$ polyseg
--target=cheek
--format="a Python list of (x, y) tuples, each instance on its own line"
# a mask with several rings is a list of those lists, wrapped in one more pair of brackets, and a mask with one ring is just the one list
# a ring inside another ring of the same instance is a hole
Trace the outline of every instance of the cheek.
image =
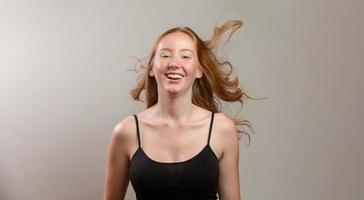
[(164, 71), (167, 65), (167, 62), (165, 61), (159, 60), (155, 60), (153, 63), (153, 68), (154, 68), (158, 71)]
[(198, 73), (199, 72), (199, 68), (197, 63), (193, 62), (194, 63), (191, 63), (187, 66), (191, 66), (188, 68), (188, 73), (194, 75)]
[(158, 80), (161, 80), (165, 78), (164, 74), (166, 73), (167, 67), (164, 67), (166, 66), (162, 64), (164, 63), (156, 62), (153, 64), (152, 71), (153, 72), (155, 79), (156, 77), (158, 83)]

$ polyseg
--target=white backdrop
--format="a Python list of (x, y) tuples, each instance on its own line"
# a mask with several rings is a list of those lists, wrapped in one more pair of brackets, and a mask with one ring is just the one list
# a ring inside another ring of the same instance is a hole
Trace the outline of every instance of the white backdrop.
[[(112, 129), (123, 117), (142, 110), (145, 105), (132, 101), (128, 93), (135, 82), (135, 74), (127, 70), (134, 68), (135, 60), (129, 56), (148, 57), (152, 45), (157, 36), (166, 29), (176, 25), (189, 26), (205, 39), (211, 35), (213, 26), (227, 19), (236, 18), (244, 21), (244, 27), (235, 34), (226, 49), (227, 55), (234, 65), (248, 94), (258, 97), (267, 96), (267, 100), (252, 101), (245, 104), (242, 115), (252, 122), (256, 133), (249, 148), (245, 147), (246, 138), (241, 139), (240, 174), (241, 192), (243, 199), (256, 200), (280, 200), (284, 199), (309, 200), (357, 200), (364, 199), (364, 165), (363, 108), (364, 89), (363, 34), (364, 3), (358, 0), (280, 0), (276, 1), (260, 0), (251, 1), (239, 0), (129, 1), (73, 0), (60, 1), (32, 0), (0, 0), (0, 200), (31, 200), (102, 199), (107, 146)], [(135, 199), (133, 190), (129, 184), (127, 199)], [(226, 113), (233, 113), (235, 106), (226, 106)]]

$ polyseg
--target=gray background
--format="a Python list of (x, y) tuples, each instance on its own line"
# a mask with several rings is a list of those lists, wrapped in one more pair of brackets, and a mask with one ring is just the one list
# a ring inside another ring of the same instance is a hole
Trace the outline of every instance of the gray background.
[[(129, 56), (148, 57), (152, 45), (157, 36), (166, 29), (176, 25), (191, 26), (204, 40), (211, 35), (213, 26), (231, 18), (242, 19), (245, 23), (244, 27), (235, 34), (225, 50), (226, 55), (233, 63), (248, 94), (258, 97), (267, 96), (267, 100), (251, 101), (245, 104), (242, 116), (252, 121), (256, 133), (250, 146), (246, 147), (246, 138), (242, 139), (240, 149), (240, 172), (241, 192), (243, 199), (256, 200), (308, 199), (315, 200), (364, 200), (363, 113), (364, 82), (361, 77), (364, 73), (363, 65), (364, 5), (361, 0), (279, 0), (275, 1), (261, 0), (248, 1), (226, 0), (175, 1), (165, 0), (143, 1), (104, 1), (88, 0), (81, 1), (1, 0), (0, 5), (0, 200), (31, 200), (102, 199), (107, 146), (112, 129), (123, 117), (142, 110), (145, 105), (131, 101), (128, 92), (135, 83), (136, 74), (127, 70), (134, 68), (135, 60)], [(236, 109), (236, 105), (227, 105), (224, 110), (230, 115)], [(134, 191), (129, 184), (127, 199), (134, 199)]]

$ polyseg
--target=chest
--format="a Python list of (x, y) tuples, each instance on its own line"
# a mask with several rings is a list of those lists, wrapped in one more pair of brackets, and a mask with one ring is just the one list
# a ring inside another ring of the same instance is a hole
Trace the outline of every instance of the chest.
[(148, 123), (141, 123), (140, 128), (140, 141), (141, 147), (146, 155), (153, 160), (161, 162), (178, 162), (190, 159), (202, 151), (211, 140), (211, 135), (209, 136), (209, 127), (207, 123), (194, 124), (186, 126), (175, 127), (171, 127), (164, 125), (159, 125)]
[(187, 195), (194, 195), (195, 198), (199, 196), (199, 199), (215, 199), (218, 187), (219, 171), (218, 160), (213, 155), (210, 149), (206, 147), (198, 154), (192, 158), (185, 161), (170, 163), (164, 163), (153, 160), (146, 156), (140, 148), (132, 159), (129, 172), (129, 177), (133, 187), (137, 195), (142, 195), (150, 197), (154, 196), (154, 199), (162, 199), (174, 197), (183, 197)]

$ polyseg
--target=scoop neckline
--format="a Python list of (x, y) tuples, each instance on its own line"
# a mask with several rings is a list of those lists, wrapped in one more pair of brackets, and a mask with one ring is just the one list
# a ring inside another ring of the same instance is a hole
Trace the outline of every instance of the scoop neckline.
[[(192, 157), (188, 159), (183, 161), (171, 162), (163, 162), (155, 160), (149, 157), (141, 147), (138, 148), (138, 151), (141, 151), (148, 160), (154, 163), (161, 165), (175, 165), (187, 163), (195, 159), (203, 153), (206, 149), (211, 148), (209, 144), (207, 144), (207, 145), (195, 155)], [(214, 152), (213, 153), (214, 157), (217, 161), (217, 158)], [(132, 157), (131, 162), (134, 158), (134, 155), (133, 158)]]

